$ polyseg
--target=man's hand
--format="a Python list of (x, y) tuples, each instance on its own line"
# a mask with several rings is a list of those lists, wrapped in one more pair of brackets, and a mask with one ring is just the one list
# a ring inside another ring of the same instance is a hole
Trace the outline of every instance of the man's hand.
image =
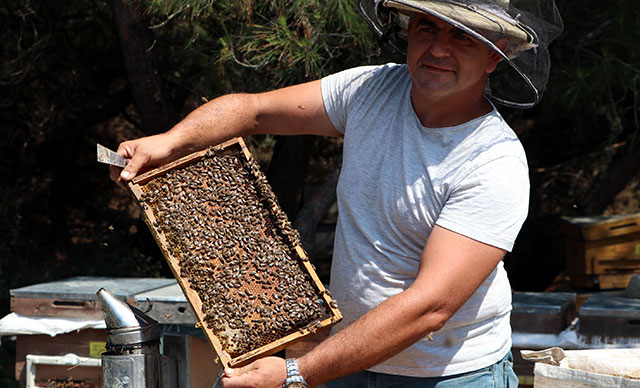
[(224, 388), (281, 388), (286, 378), (286, 368), (284, 359), (277, 357), (267, 357), (258, 360), (244, 367), (233, 369), (229, 368), (225, 370), (225, 375), (221, 380)]
[(124, 142), (119, 145), (117, 152), (128, 160), (127, 168), (122, 169), (115, 166), (110, 166), (110, 176), (112, 180), (122, 186), (124, 181), (128, 181), (134, 178), (142, 169), (167, 163), (180, 157), (183, 154), (175, 154), (171, 136), (167, 133), (161, 134)]

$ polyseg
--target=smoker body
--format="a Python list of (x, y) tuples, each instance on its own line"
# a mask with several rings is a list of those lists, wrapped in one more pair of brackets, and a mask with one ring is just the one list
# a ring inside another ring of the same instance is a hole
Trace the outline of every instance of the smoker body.
[(116, 298), (104, 288), (99, 290), (97, 294), (102, 306), (107, 330), (108, 341), (106, 347), (106, 352), (102, 354), (102, 388), (168, 388), (177, 386), (177, 373), (175, 361), (167, 357), (160, 355), (159, 348), (160, 337), (158, 323), (139, 310)]
[(143, 354), (117, 355), (112, 355), (102, 354), (103, 387), (116, 388), (139, 388), (158, 387), (157, 374), (158, 376), (158, 354), (148, 353)]

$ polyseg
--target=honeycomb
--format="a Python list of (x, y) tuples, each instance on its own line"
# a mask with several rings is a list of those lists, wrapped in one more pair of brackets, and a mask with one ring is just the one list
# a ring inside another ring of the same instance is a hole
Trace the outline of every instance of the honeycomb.
[(140, 185), (141, 193), (138, 199), (144, 210), (153, 212), (152, 230), (163, 235), (167, 243), (165, 250), (179, 262), (179, 276), (198, 296), (202, 303), (202, 321), (214, 334), (226, 352), (234, 358), (260, 348), (297, 331), (322, 326), (321, 322), (333, 315), (322, 294), (329, 292), (317, 288), (303, 265), (294, 247), (300, 246), (299, 237), (278, 205), (277, 200), (255, 160), (238, 149), (216, 150), (212, 148), (191, 163), (167, 171)]

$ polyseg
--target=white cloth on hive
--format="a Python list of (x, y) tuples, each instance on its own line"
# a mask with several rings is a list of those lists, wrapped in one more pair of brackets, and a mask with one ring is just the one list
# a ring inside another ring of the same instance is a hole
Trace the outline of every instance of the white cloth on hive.
[(15, 313), (11, 313), (0, 319), (0, 336), (26, 335), (45, 334), (53, 337), (57, 335), (85, 329), (106, 329), (104, 319), (65, 318), (57, 317), (50, 317), (28, 316)]

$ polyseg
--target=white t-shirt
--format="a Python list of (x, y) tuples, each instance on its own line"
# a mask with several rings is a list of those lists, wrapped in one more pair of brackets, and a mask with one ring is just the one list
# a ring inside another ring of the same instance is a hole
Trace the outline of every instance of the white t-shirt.
[[(416, 278), (422, 252), (433, 226), (437, 225), (487, 244), (510, 251), (527, 214), (529, 190), (528, 170), (525, 153), (517, 137), (496, 110), (461, 125), (442, 128), (423, 128), (410, 101), (411, 78), (405, 65), (388, 64), (350, 69), (322, 79), (322, 94), (326, 110), (335, 128), (344, 135), (343, 164), (337, 190), (339, 215), (334, 248), (330, 289), (345, 317), (335, 330), (340, 330), (388, 298), (408, 288)], [(473, 295), (433, 338), (433, 343), (425, 338), (392, 358), (370, 369), (377, 372), (421, 377), (451, 375), (475, 370), (498, 362), (511, 348), (510, 314), (512, 293), (502, 261)]]

